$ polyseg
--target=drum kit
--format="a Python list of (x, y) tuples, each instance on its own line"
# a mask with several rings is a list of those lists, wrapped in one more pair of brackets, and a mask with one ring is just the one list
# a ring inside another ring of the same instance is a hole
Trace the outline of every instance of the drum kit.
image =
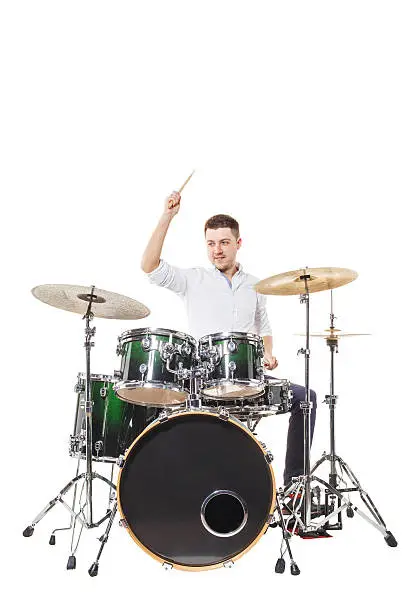
[[(277, 489), (272, 467), (273, 455), (255, 434), (256, 425), (265, 417), (290, 412), (292, 396), (289, 380), (268, 379), (263, 374), (263, 339), (254, 334), (236, 332), (214, 333), (197, 340), (187, 334), (162, 328), (142, 328), (125, 331), (118, 337), (117, 354), (121, 366), (110, 375), (91, 374), (91, 351), (96, 328), (90, 325), (94, 318), (136, 320), (149, 316), (149, 309), (136, 300), (91, 286), (41, 285), (31, 291), (36, 298), (54, 307), (80, 314), (85, 322), (85, 373), (79, 373), (75, 389), (77, 396), (74, 430), (70, 438), (70, 455), (78, 460), (76, 475), (45, 507), (22, 533), (26, 537), (32, 536), (37, 523), (59, 502), (70, 513), (71, 521), (66, 530), (72, 530), (71, 552), (66, 569), (76, 568), (76, 553), (83, 528), (90, 529), (106, 524), (97, 556), (88, 571), (90, 577), (98, 574), (100, 558), (118, 511), (121, 517), (119, 523), (142, 549), (168, 569), (174, 568), (192, 571), (229, 567), (258, 542), (270, 526), (282, 529), (281, 554), (274, 569), (278, 573), (285, 571), (285, 553), (289, 554), (291, 575), (298, 575), (300, 571), (292, 555), (290, 540), (295, 533), (305, 539), (326, 536), (329, 529), (342, 529), (342, 512), (351, 517), (356, 513), (377, 528), (391, 547), (397, 546), (397, 542), (349, 466), (335, 451), (335, 412), (337, 397), (334, 393), (334, 357), (342, 332), (334, 327), (332, 290), (354, 280), (358, 276), (354, 271), (340, 268), (305, 268), (270, 277), (255, 285), (255, 291), (268, 295), (298, 295), (306, 308), (306, 346), (299, 351), (305, 359), (305, 399), (301, 404), (304, 428), (304, 473), (287, 486)], [(326, 340), (331, 356), (330, 393), (324, 398), (330, 409), (330, 450), (312, 468), (310, 460), (310, 419), (311, 409), (309, 380), (310, 342), (310, 293), (331, 290), (330, 328), (320, 335)], [(93, 483), (97, 478), (109, 487), (109, 508), (95, 521)], [(331, 464), (328, 482), (316, 476), (315, 470), (327, 461)], [(358, 492), (370, 515), (361, 511), (350, 499), (350, 492)], [(95, 471), (95, 465), (110, 464), (110, 479)], [(65, 529), (54, 529), (48, 543), (55, 545), (55, 533)], [(64, 499), (68, 492), (73, 493), (70, 504)], [(75, 530), (79, 524), (80, 534), (75, 539)], [(80, 474), (81, 462), (85, 462), (85, 470)], [(115, 465), (119, 472), (114, 484)]]

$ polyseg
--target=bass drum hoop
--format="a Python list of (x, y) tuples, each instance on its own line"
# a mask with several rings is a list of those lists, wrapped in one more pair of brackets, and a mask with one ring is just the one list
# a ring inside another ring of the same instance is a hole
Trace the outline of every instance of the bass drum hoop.
[[(129, 534), (138, 546), (151, 557), (157, 561), (163, 564), (169, 565), (169, 560), (159, 556), (154, 553), (141, 542), (127, 525), (126, 517), (122, 509), (120, 498), (120, 485), (122, 469), (119, 472), (116, 489), (117, 493), (117, 502), (120, 515), (124, 522), (124, 525)], [(185, 571), (205, 571), (224, 567), (225, 562), (218, 563), (206, 566), (188, 566), (175, 563), (171, 563), (173, 568)], [(269, 526), (269, 520), (267, 520), (254, 540), (242, 551), (227, 561), (234, 563), (253, 547), (262, 537)], [(187, 410), (183, 410), (168, 416), (168, 421), (189, 414), (211, 416), (218, 419), (220, 418), (217, 412), (204, 410), (194, 410), (194, 412)], [(265, 457), (267, 454), (265, 450), (249, 429), (235, 418), (230, 416), (228, 421), (241, 429), (250, 437), (255, 441)], [(132, 449), (145, 434), (161, 424), (160, 417), (145, 429), (134, 441), (127, 451), (125, 457), (125, 462)], [(271, 463), (268, 462), (268, 467), (271, 473), (273, 490), (272, 501), (268, 516), (273, 514), (276, 504), (276, 485), (275, 478)]]

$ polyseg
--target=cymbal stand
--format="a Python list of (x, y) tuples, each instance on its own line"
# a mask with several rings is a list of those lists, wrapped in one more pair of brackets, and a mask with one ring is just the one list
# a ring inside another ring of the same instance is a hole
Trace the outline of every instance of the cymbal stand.
[[(328, 404), (330, 412), (330, 454), (323, 453), (322, 457), (316, 462), (311, 471), (313, 474), (326, 460), (330, 463), (329, 486), (325, 492), (325, 517), (321, 522), (326, 530), (339, 530), (343, 529), (342, 518), (342, 512), (345, 508), (348, 518), (353, 518), (355, 512), (381, 532), (387, 544), (391, 547), (397, 546), (397, 542), (392, 533), (388, 531), (385, 523), (370, 497), (362, 488), (357, 478), (348, 465), (335, 451), (335, 410), (338, 398), (334, 391), (334, 354), (338, 352), (338, 338), (334, 332), (335, 328), (334, 323), (335, 317), (333, 311), (333, 296), (331, 290), (330, 335), (325, 339), (330, 351), (330, 394), (325, 396), (324, 403)], [(361, 511), (345, 497), (344, 493), (352, 492), (358, 492), (374, 520)], [(352, 485), (351, 487), (340, 487), (341, 484), (348, 485), (342, 477), (345, 473)], [(336, 524), (329, 521), (334, 518), (338, 518)], [(340, 469), (341, 476), (337, 473), (337, 465)]]
[[(310, 297), (308, 285), (308, 281), (312, 279), (306, 266), (303, 275), (299, 277), (304, 283), (305, 289), (304, 293), (300, 295), (300, 303), (306, 305), (306, 347), (299, 350), (298, 353), (303, 355), (305, 360), (305, 399), (301, 404), (304, 426), (304, 473), (300, 476), (293, 478), (291, 485), (284, 489), (280, 496), (284, 508), (291, 514), (291, 518), (287, 520), (287, 524), (294, 521), (294, 525), (298, 528), (299, 535), (310, 538), (317, 537), (324, 535), (324, 530), (319, 526), (312, 524), (312, 489), (311, 485), (313, 480), (317, 480), (317, 478), (311, 475), (310, 454), (311, 442), (310, 419), (311, 412), (310, 391)], [(291, 506), (285, 503), (285, 499), (289, 497), (293, 499)]]
[[(92, 339), (95, 334), (95, 327), (91, 327), (90, 323), (94, 316), (91, 309), (94, 302), (100, 303), (106, 300), (94, 294), (95, 286), (91, 286), (91, 292), (78, 297), (88, 303), (87, 310), (83, 318), (85, 322), (85, 341), (84, 345), (86, 357), (85, 402), (85, 428), (86, 452), (85, 456), (86, 466), (86, 471), (76, 475), (45, 507), (34, 519), (30, 525), (23, 532), (23, 537), (31, 537), (34, 532), (34, 528), (59, 501), (71, 516), (71, 528), (75, 529), (77, 520), (81, 525), (81, 532), (84, 527), (88, 529), (98, 527), (114, 513), (110, 508), (99, 521), (94, 522), (92, 500), (92, 482), (96, 477), (116, 491), (115, 485), (108, 479), (92, 470), (92, 410), (93, 404), (91, 396), (91, 380), (90, 357), (91, 349), (94, 345)], [(77, 493), (77, 486), (82, 478), (85, 482), (85, 501), (77, 513), (75, 510), (75, 504)], [(76, 569), (76, 559), (73, 553), (73, 542), (72, 540), (71, 554), (68, 560), (67, 569)], [(73, 502), (70, 506), (63, 498), (74, 485), (74, 495)], [(55, 531), (53, 531), (49, 544), (55, 544)], [(79, 539), (75, 548), (77, 550)], [(78, 455), (81, 456), (81, 448)], [(87, 512), (83, 513), (85, 508)]]

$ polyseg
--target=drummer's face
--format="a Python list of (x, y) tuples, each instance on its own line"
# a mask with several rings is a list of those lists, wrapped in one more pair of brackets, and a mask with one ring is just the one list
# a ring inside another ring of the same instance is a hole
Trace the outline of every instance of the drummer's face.
[(217, 229), (207, 229), (205, 237), (206, 239), (208, 256), (210, 261), (221, 271), (230, 269), (236, 263), (236, 254), (241, 246), (241, 238), (236, 239), (230, 228), (219, 228)]

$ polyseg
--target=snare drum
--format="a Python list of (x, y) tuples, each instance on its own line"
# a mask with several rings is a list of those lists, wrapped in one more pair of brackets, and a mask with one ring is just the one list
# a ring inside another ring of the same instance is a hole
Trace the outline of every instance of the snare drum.
[(201, 391), (203, 395), (214, 398), (236, 398), (255, 397), (261, 394), (264, 388), (263, 359), (264, 351), (262, 337), (253, 334), (236, 332), (220, 333), (205, 336), (199, 340), (199, 356), (206, 370), (207, 377), (203, 381)]
[(119, 510), (125, 527), (135, 542), (152, 557), (168, 567), (189, 570), (204, 570), (221, 567), (235, 561), (251, 548), (266, 531), (275, 506), (276, 496), (275, 480), (271, 464), (272, 456), (247, 428), (235, 419), (213, 411), (181, 411), (162, 416), (144, 430), (129, 450), (120, 471), (117, 489)]
[[(98, 461), (115, 463), (118, 457), (123, 454), (141, 432), (148, 425), (157, 417), (159, 410), (155, 408), (146, 408), (134, 405), (123, 401), (114, 394), (113, 387), (117, 379), (110, 375), (91, 374), (91, 399), (93, 403), (92, 412), (92, 452), (93, 460)], [(78, 456), (85, 457), (85, 373), (79, 373), (75, 390), (78, 394), (73, 436), (71, 436), (70, 452), (71, 456)]]
[(234, 399), (224, 398), (219, 400), (215, 399), (203, 398), (203, 405), (215, 409), (223, 407), (228, 411), (228, 413), (243, 421), (254, 418), (286, 413), (291, 410), (293, 393), (290, 389), (290, 381), (283, 379), (266, 379), (264, 391), (258, 397), (254, 398)]
[(145, 406), (171, 406), (178, 405), (186, 400), (189, 389), (190, 370), (196, 357), (196, 343), (195, 339), (181, 332), (158, 328), (144, 328), (127, 331), (120, 336), (117, 352), (121, 356), (120, 381), (116, 384), (114, 389), (118, 396), (125, 401)]

